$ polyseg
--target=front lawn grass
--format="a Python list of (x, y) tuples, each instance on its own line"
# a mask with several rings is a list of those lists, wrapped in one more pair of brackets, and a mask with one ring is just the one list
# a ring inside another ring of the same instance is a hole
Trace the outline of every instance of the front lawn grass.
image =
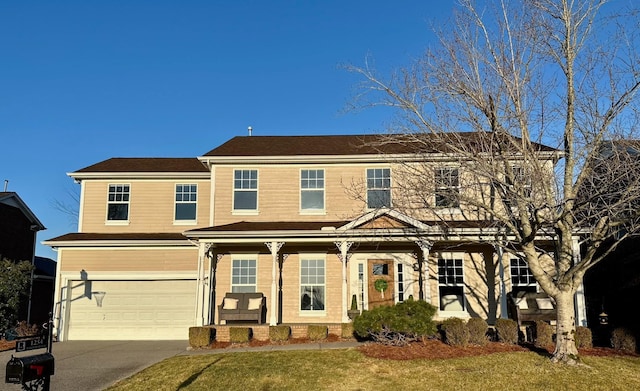
[(393, 390), (399, 389), (416, 390), (574, 390), (640, 390), (640, 357), (583, 357), (584, 366), (571, 367), (551, 363), (549, 359), (532, 352), (502, 353), (483, 356), (441, 360), (384, 360), (366, 357), (354, 349), (337, 350), (287, 351), (213, 354), (174, 357), (160, 362), (113, 386), (107, 391), (168, 390)]

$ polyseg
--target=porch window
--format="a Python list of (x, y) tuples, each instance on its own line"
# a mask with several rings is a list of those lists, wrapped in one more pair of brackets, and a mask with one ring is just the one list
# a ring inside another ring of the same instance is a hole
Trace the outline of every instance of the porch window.
[(256, 279), (257, 263), (256, 259), (234, 259), (232, 262), (232, 292), (238, 292), (242, 293), (249, 292), (256, 292)]
[(367, 169), (367, 207), (370, 209), (375, 209), (385, 207), (391, 207), (391, 189), (390, 168), (377, 168), (375, 169)]
[(257, 211), (258, 179), (258, 170), (234, 170), (234, 184), (233, 207), (234, 211)]
[(465, 311), (463, 267), (463, 254), (442, 254), (438, 260), (438, 279), (439, 285), (440, 307), (441, 311)]
[(108, 187), (108, 202), (107, 221), (124, 221), (128, 220), (130, 193), (130, 185), (126, 184), (110, 184)]
[(325, 191), (324, 170), (320, 169), (315, 169), (311, 170), (306, 169), (301, 170), (300, 195), (300, 207), (302, 211), (323, 211), (325, 207), (324, 205)]
[(435, 169), (434, 177), (435, 183), (435, 207), (452, 208), (459, 206), (459, 196), (460, 192), (459, 185), (459, 172), (458, 168), (447, 167), (443, 168), (439, 168)]
[(513, 293), (525, 291), (526, 292), (537, 292), (537, 283), (526, 261), (520, 258), (510, 258), (510, 267), (512, 291)]
[(175, 191), (175, 213), (174, 217), (176, 221), (196, 221), (197, 192), (197, 184), (176, 184)]
[(301, 259), (300, 276), (300, 307), (301, 311), (325, 311), (325, 260), (318, 258), (313, 259), (309, 258), (307, 259)]

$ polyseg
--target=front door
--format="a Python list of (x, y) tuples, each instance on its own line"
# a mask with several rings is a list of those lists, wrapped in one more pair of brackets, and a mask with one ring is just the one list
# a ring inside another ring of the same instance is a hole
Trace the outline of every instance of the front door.
[(394, 260), (375, 260), (368, 260), (368, 308), (371, 309), (384, 305), (394, 305), (394, 283), (393, 272)]

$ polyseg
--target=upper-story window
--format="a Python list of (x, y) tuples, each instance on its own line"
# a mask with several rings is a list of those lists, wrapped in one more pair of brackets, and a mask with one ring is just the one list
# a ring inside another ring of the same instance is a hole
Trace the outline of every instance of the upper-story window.
[(234, 170), (234, 184), (233, 209), (239, 211), (257, 211), (258, 190), (258, 170)]
[(517, 166), (512, 167), (513, 175), (513, 181), (507, 176), (507, 184), (513, 189), (521, 189), (519, 196), (527, 198), (530, 197), (532, 185), (531, 181), (531, 177), (523, 167)]
[(458, 168), (450, 167), (436, 168), (434, 173), (435, 191), (435, 206), (447, 208), (459, 206), (459, 196), (460, 192), (459, 183), (459, 172)]
[(367, 207), (370, 209), (374, 209), (384, 207), (391, 207), (391, 187), (390, 168), (377, 168), (375, 169), (367, 169)]
[(129, 219), (130, 184), (110, 184), (108, 187), (108, 202), (107, 221), (125, 221)]
[(324, 169), (301, 169), (300, 196), (300, 206), (302, 211), (320, 211), (324, 210), (324, 193), (325, 186), (324, 173)]
[(197, 184), (176, 184), (175, 191), (175, 221), (196, 221), (197, 199)]

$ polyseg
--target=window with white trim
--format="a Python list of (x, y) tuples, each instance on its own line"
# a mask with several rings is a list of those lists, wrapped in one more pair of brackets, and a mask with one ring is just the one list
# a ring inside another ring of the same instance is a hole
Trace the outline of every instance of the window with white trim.
[(537, 292), (537, 283), (526, 261), (520, 258), (510, 258), (510, 268), (512, 291), (513, 293), (522, 292)]
[(129, 217), (130, 185), (126, 184), (109, 184), (108, 189), (108, 202), (107, 221), (127, 221)]
[(237, 211), (257, 211), (258, 190), (258, 170), (234, 170), (234, 186), (233, 209)]
[(441, 168), (436, 168), (434, 173), (435, 191), (435, 206), (437, 207), (450, 208), (459, 206), (459, 196), (460, 192), (459, 181), (459, 172), (458, 168), (452, 167), (445, 167)]
[(440, 303), (440, 311), (465, 311), (464, 288), (463, 254), (448, 253), (441, 253), (438, 259), (438, 276)]
[(174, 219), (177, 221), (196, 221), (197, 201), (197, 184), (176, 184), (175, 189), (175, 210)]
[(231, 292), (256, 292), (257, 288), (256, 286), (257, 276), (257, 260), (254, 258), (241, 258), (232, 260), (232, 277)]
[(300, 266), (300, 310), (304, 312), (325, 311), (325, 294), (326, 290), (325, 281), (325, 261), (323, 257), (307, 257), (301, 259)]
[(366, 173), (367, 177), (367, 207), (370, 209), (375, 209), (385, 207), (391, 207), (391, 187), (390, 168), (376, 168), (374, 169), (367, 169)]
[(325, 190), (324, 169), (302, 169), (300, 176), (300, 207), (302, 211), (323, 211), (325, 207), (324, 205), (325, 199)]

